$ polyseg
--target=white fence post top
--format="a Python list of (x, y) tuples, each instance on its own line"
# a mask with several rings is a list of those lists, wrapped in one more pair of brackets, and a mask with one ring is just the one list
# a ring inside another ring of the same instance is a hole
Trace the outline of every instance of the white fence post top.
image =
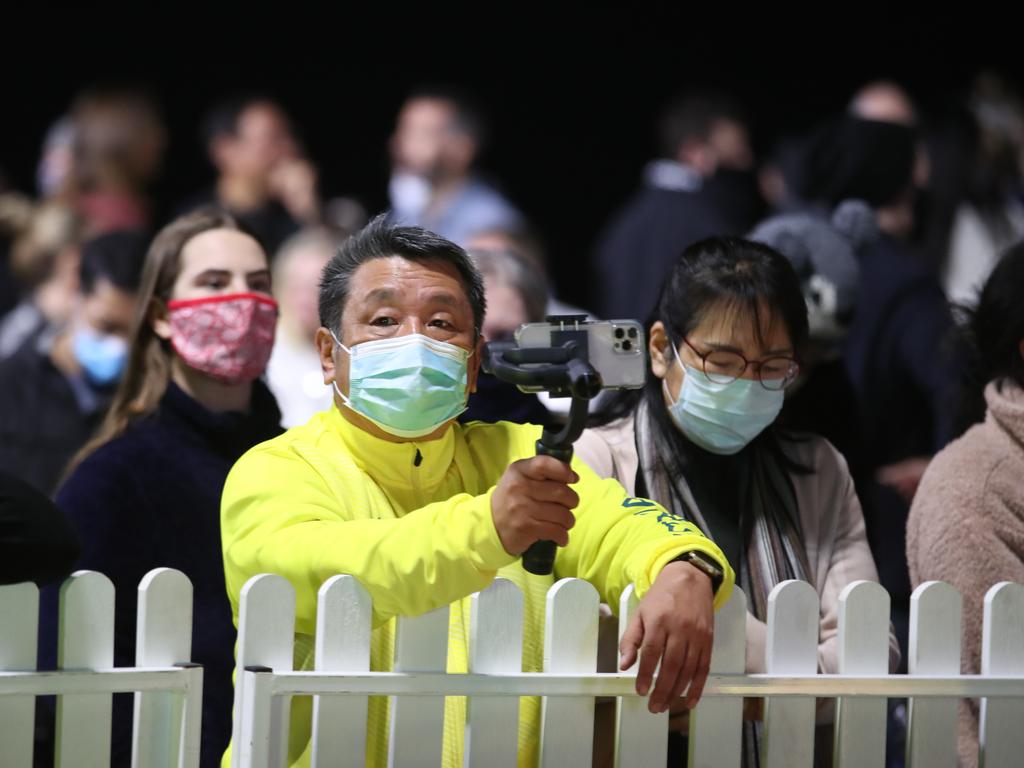
[(292, 669), (295, 613), (295, 591), (289, 581), (282, 576), (271, 574), (260, 574), (249, 579), (242, 588), (240, 595), (238, 650), (238, 666), (242, 668), (253, 665), (266, 666), (279, 671)]
[(0, 586), (0, 670), (17, 670), (34, 671), (36, 667), (39, 591), (34, 583), (26, 582), (7, 586)]
[(991, 587), (986, 594), (984, 600), (983, 627), (982, 674), (1021, 674), (1024, 670), (1024, 585), (1008, 582), (1001, 582)]
[(768, 598), (767, 635), (765, 652), (767, 673), (784, 674), (814, 673), (817, 669), (817, 652), (819, 613), (819, 602), (817, 593), (809, 583), (797, 580), (786, 580), (776, 585), (771, 591)]
[(943, 674), (951, 669), (960, 670), (961, 647), (962, 599), (958, 591), (949, 584), (939, 581), (929, 581), (921, 584), (914, 590), (910, 602), (910, 623), (907, 653), (908, 670), (910, 674)]
[(139, 583), (136, 637), (136, 665), (141, 666), (157, 666), (189, 662), (191, 658), (193, 599), (193, 586), (185, 574), (177, 570), (169, 568), (157, 568), (148, 572)]

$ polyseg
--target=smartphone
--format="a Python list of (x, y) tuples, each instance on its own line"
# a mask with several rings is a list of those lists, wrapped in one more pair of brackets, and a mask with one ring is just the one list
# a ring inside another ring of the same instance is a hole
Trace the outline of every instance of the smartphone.
[[(558, 346), (577, 335), (585, 337), (589, 362), (600, 375), (604, 389), (635, 389), (643, 386), (646, 372), (646, 346), (642, 325), (634, 320), (588, 321), (585, 315), (549, 316), (547, 322), (523, 324), (515, 333), (516, 345), (522, 348)], [(539, 392), (543, 388), (519, 386), (522, 391)]]

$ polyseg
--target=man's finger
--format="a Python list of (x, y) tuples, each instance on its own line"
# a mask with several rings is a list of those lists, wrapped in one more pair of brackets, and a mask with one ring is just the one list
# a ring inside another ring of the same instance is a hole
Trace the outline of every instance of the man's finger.
[(673, 700), (678, 699), (684, 690), (691, 686), (699, 665), (702, 653), (702, 648), (700, 644), (691, 641), (688, 646), (685, 652), (685, 658), (682, 662), (679, 674), (672, 692)]
[(567, 484), (579, 482), (578, 476), (572, 469), (570, 465), (550, 456), (536, 456), (517, 463), (522, 474), (527, 477), (534, 480), (551, 480)]
[(631, 619), (619, 643), (620, 661), (619, 669), (626, 672), (635, 662), (637, 655), (637, 649), (643, 637), (643, 624), (638, 612)]
[(538, 523), (554, 525), (566, 530), (570, 530), (575, 525), (575, 516), (565, 507), (561, 505), (552, 503), (539, 503), (531, 509), (531, 517)]
[(693, 709), (697, 704), (702, 694), (709, 672), (711, 651), (710, 648), (705, 648), (702, 652), (694, 675), (687, 693), (686, 705), (688, 709)]
[(681, 691), (682, 687), (679, 682), (681, 669), (687, 653), (687, 644), (685, 639), (676, 639), (670, 636), (663, 653), (655, 687), (650, 696), (649, 709), (653, 714), (663, 711)]
[(664, 653), (665, 648), (663, 635), (654, 635), (648, 630), (643, 640), (640, 650), (640, 659), (637, 677), (636, 689), (638, 694), (643, 696), (648, 693), (655, 670)]
[(564, 483), (552, 481), (527, 480), (524, 490), (529, 497), (539, 502), (556, 503), (572, 510), (579, 505), (579, 497), (577, 493)]

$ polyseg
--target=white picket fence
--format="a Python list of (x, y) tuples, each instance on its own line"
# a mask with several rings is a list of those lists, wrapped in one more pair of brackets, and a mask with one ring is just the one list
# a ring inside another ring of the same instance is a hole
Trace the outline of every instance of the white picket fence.
[[(313, 765), (322, 767), (365, 764), (368, 695), (391, 695), (389, 760), (396, 767), (440, 764), (444, 695), (470, 696), (464, 750), (467, 766), (516, 765), (518, 695), (542, 695), (541, 766), (570, 766), (590, 764), (595, 696), (616, 696), (615, 765), (664, 767), (666, 760), (666, 715), (650, 715), (630, 673), (596, 674), (598, 596), (591, 584), (567, 578), (550, 589), (547, 602), (543, 673), (522, 673), (523, 598), (514, 585), (502, 579), (472, 598), (469, 674), (446, 674), (448, 615), (446, 608), (398, 622), (393, 673), (370, 672), (371, 602), (354, 578), (338, 575), (324, 584), (319, 596), (315, 671), (293, 671), (294, 590), (284, 578), (262, 574), (243, 588), (238, 655), (234, 763), (242, 768), (283, 765), (290, 697), (314, 695)], [(961, 598), (949, 585), (933, 582), (920, 587), (912, 597), (909, 676), (888, 676), (888, 595), (875, 583), (849, 584), (839, 600), (839, 675), (817, 675), (818, 602), (815, 591), (804, 582), (786, 582), (775, 587), (768, 602), (767, 675), (744, 675), (746, 603), (739, 589), (717, 615), (711, 677), (690, 722), (690, 766), (737, 766), (740, 762), (742, 696), (765, 697), (765, 766), (811, 766), (816, 697), (837, 697), (835, 755), (838, 766), (884, 765), (886, 697), (911, 697), (907, 755), (911, 766), (955, 766), (957, 698), (981, 697), (980, 741), (984, 766), (1019, 766), (1024, 759), (1024, 585), (996, 584), (985, 597), (982, 675), (959, 675)], [(182, 573), (158, 568), (140, 583), (137, 667), (113, 670), (113, 587), (101, 573), (78, 572), (61, 589), (59, 672), (35, 672), (38, 593), (33, 585), (0, 586), (0, 766), (31, 766), (34, 695), (58, 694), (58, 767), (90, 768), (109, 764), (111, 693), (137, 691), (133, 765), (193, 767), (198, 763), (202, 670), (186, 663), (190, 656), (192, 589)], [(623, 597), (620, 616), (628, 616), (636, 605), (630, 589)]]
[[(585, 766), (591, 763), (595, 696), (616, 696), (615, 765), (665, 767), (667, 714), (651, 715), (634, 691), (634, 673), (596, 674), (599, 595), (589, 583), (569, 578), (556, 583), (547, 596), (543, 673), (522, 673), (523, 602), (514, 584), (500, 579), (472, 599), (468, 674), (446, 674), (448, 608), (398, 621), (393, 672), (370, 672), (371, 600), (354, 577), (335, 576), (319, 592), (314, 671), (293, 671), (294, 590), (282, 577), (263, 574), (242, 588), (233, 761), (238, 768), (284, 766), (290, 697), (314, 695), (312, 759), (317, 768), (365, 765), (368, 695), (390, 695), (389, 763), (394, 766), (438, 766), (441, 760), (444, 696), (469, 696), (464, 755), (466, 766), (515, 766), (519, 695), (543, 696), (540, 766)], [(940, 581), (922, 585), (912, 596), (909, 675), (888, 675), (889, 597), (876, 582), (851, 583), (840, 596), (839, 631), (840, 674), (816, 675), (819, 610), (817, 594), (805, 581), (779, 584), (770, 594), (765, 675), (744, 675), (746, 600), (740, 589), (717, 614), (712, 669), (701, 703), (691, 715), (689, 766), (732, 768), (741, 763), (742, 696), (766, 697), (763, 764), (769, 768), (812, 766), (816, 697), (837, 697), (834, 761), (838, 767), (884, 766), (887, 698), (909, 698), (908, 766), (956, 766), (957, 699), (980, 696), (982, 766), (1021, 766), (1024, 757), (1024, 586), (1004, 582), (993, 587), (985, 597), (983, 674), (960, 675), (960, 595)], [(631, 588), (621, 599), (620, 634), (636, 604)]]
[(77, 571), (60, 587), (58, 671), (36, 672), (39, 590), (31, 583), (0, 587), (0, 765), (4, 768), (30, 768), (33, 758), (34, 696), (57, 694), (55, 765), (59, 768), (97, 768), (110, 766), (112, 693), (136, 692), (132, 755), (133, 765), (146, 768), (195, 768), (199, 762), (203, 669), (188, 663), (191, 656), (192, 585), (182, 572), (163, 568), (149, 572), (139, 585), (136, 668), (114, 668), (114, 588), (107, 576), (91, 571)]

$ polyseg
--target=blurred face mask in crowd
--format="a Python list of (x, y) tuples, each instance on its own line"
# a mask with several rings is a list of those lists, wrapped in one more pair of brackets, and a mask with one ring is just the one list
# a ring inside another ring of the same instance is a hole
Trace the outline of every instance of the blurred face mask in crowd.
[(87, 381), (98, 387), (107, 387), (117, 382), (123, 373), (128, 357), (128, 340), (136, 305), (136, 294), (118, 287), (108, 279), (99, 277), (86, 294), (82, 298), (71, 324), (71, 351)]
[(72, 341), (72, 348), (76, 359), (81, 366), (84, 374), (89, 381), (98, 386), (108, 386), (119, 380), (126, 364), (128, 353), (128, 346), (125, 338), (112, 334), (103, 334), (86, 325), (75, 332)]
[(232, 385), (252, 381), (264, 372), (272, 350), (277, 320), (277, 302), (269, 296), (252, 293), (243, 293), (173, 301), (168, 302), (168, 316), (171, 328), (171, 344), (178, 355), (187, 366), (226, 384)]
[(365, 342), (347, 347), (331, 332), (336, 344), (350, 356), (348, 397), (342, 392), (335, 381), (334, 388), (346, 406), (365, 417), (387, 433), (400, 437), (412, 438), (426, 436), (466, 410), (467, 362), (471, 353), (463, 348), (418, 334)]

